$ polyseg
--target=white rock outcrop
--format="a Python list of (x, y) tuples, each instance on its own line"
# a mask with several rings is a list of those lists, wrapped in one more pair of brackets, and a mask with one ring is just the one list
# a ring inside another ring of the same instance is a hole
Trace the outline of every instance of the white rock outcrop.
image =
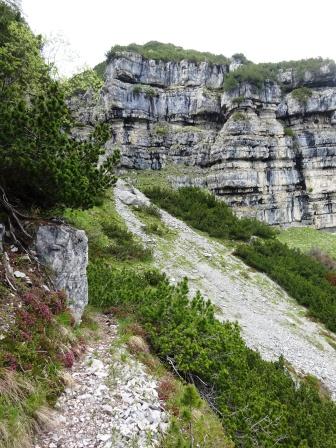
[(83, 311), (88, 301), (88, 285), (86, 272), (88, 261), (88, 240), (84, 231), (69, 226), (52, 224), (53, 225), (41, 225), (37, 231), (35, 245), (39, 261), (49, 269), (56, 289), (63, 290), (67, 293), (69, 306), (77, 322), (80, 321)]
[[(107, 66), (105, 84), (97, 101), (89, 93), (72, 98), (70, 105), (76, 117), (85, 126), (74, 131), (83, 138), (96, 122), (107, 122), (111, 127), (111, 137), (106, 145), (107, 154), (112, 153), (117, 146), (121, 153), (120, 168), (160, 170), (168, 164), (193, 167), (189, 175), (174, 178), (176, 186), (197, 185), (208, 188), (237, 210), (238, 215), (257, 217), (271, 224), (312, 224), (319, 228), (336, 227), (336, 86), (336, 71), (328, 62), (318, 70), (301, 73), (289, 67), (279, 71), (278, 81), (265, 81), (258, 86), (244, 82), (229, 92), (222, 90), (228, 71), (236, 70), (234, 66), (183, 61), (171, 62), (149, 60), (137, 54), (123, 52), (115, 54)], [(298, 99), (293, 90), (301, 86), (311, 89), (304, 101)]]

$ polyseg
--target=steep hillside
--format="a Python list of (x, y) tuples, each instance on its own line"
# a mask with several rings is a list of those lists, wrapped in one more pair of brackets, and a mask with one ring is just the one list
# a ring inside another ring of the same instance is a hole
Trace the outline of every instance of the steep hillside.
[(332, 227), (336, 226), (335, 209), (336, 186), (334, 181), (336, 161), (335, 113), (336, 109), (336, 74), (334, 61), (315, 59), (274, 64), (250, 64), (241, 54), (230, 60), (218, 57), (214, 60), (202, 53), (190, 53), (163, 47), (164, 51), (158, 51), (157, 46), (114, 47), (105, 64), (105, 84), (97, 95), (91, 90), (71, 98), (70, 105), (81, 125), (75, 132), (84, 137), (96, 122), (109, 123), (111, 136), (106, 145), (107, 153), (121, 149), (121, 168), (159, 170), (171, 164), (194, 167), (193, 172), (184, 176), (175, 176), (174, 183), (180, 185), (200, 184), (219, 195), (242, 215), (252, 215), (271, 224), (283, 224), (298, 223), (313, 224), (318, 228)]

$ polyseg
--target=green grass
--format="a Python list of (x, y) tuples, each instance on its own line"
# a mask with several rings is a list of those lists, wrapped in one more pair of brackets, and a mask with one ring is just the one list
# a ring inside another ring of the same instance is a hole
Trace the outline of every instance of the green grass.
[(336, 259), (336, 232), (335, 234), (324, 231), (320, 231), (310, 227), (294, 227), (281, 231), (277, 237), (281, 243), (287, 244), (290, 247), (300, 249), (304, 253), (308, 253), (314, 248), (320, 248), (324, 252), (328, 254), (332, 257)]
[(142, 243), (134, 238), (131, 232), (128, 231), (124, 222), (117, 213), (115, 209), (113, 193), (110, 193), (101, 206), (94, 207), (88, 210), (66, 210), (64, 215), (68, 222), (81, 229), (85, 230), (89, 239), (89, 253), (91, 260), (99, 257), (103, 259), (107, 262), (111, 260), (115, 262), (122, 261), (126, 261), (131, 264), (140, 262), (145, 264), (151, 260), (152, 256), (151, 251), (143, 246)]
[(148, 189), (152, 187), (169, 188), (173, 187), (171, 179), (178, 177), (188, 177), (193, 178), (206, 176), (208, 172), (207, 169), (191, 166), (186, 166), (171, 163), (166, 165), (160, 170), (130, 170), (122, 177), (126, 180), (130, 180), (133, 185), (142, 190)]
[[(330, 59), (314, 58), (307, 59), (292, 61), (285, 61), (274, 63), (261, 63), (257, 64), (249, 62), (244, 64), (234, 71), (229, 73), (224, 80), (224, 91), (231, 91), (239, 87), (240, 84), (244, 82), (248, 82), (260, 89), (266, 80), (276, 81), (278, 77), (280, 70), (293, 69), (297, 79), (301, 84), (305, 84), (304, 77), (304, 73), (307, 71), (314, 74), (319, 73), (322, 66), (328, 64), (333, 72), (336, 73), (336, 65), (334, 61)], [(303, 90), (299, 89), (299, 97), (302, 98), (302, 94), (302, 93), (307, 92), (304, 87)], [(303, 94), (304, 99), (307, 95)]]
[(133, 210), (140, 220), (144, 225), (144, 231), (148, 234), (152, 234), (163, 237), (170, 242), (171, 242), (175, 235), (175, 233), (165, 225), (161, 218), (159, 209), (153, 205), (149, 205), (151, 206), (135, 207), (134, 206)]

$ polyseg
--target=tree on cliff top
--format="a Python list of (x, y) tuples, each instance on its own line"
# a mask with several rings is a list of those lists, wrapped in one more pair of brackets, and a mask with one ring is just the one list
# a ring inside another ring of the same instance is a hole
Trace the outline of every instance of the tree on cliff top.
[(33, 205), (44, 208), (57, 206), (78, 207), (87, 208), (98, 202), (105, 190), (114, 182), (113, 167), (116, 157), (110, 158), (98, 167), (99, 158), (103, 151), (103, 146), (108, 136), (107, 129), (102, 126), (98, 126), (87, 141), (81, 142), (71, 136), (70, 131), (74, 124), (66, 105), (62, 86), (50, 77), (50, 72), (41, 55), (41, 37), (33, 34), (21, 17), (19, 11), (0, 0), (0, 171), (0, 185), (10, 201), (20, 203), (25, 206)]

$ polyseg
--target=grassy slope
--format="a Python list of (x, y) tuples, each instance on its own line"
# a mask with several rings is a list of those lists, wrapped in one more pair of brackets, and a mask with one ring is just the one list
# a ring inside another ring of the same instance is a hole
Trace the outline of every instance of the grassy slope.
[[(102, 207), (86, 212), (76, 212), (68, 213), (73, 223), (87, 230), (91, 243), (91, 260), (89, 272), (90, 296), (92, 303), (119, 313), (125, 317), (130, 315), (145, 326), (146, 336), (157, 353), (165, 360), (167, 355), (173, 356), (180, 372), (188, 377), (188, 372), (192, 372), (218, 388), (218, 404), (225, 416), (224, 428), (237, 440), (239, 446), (253, 447), (253, 438), (264, 446), (274, 446), (274, 441), (285, 433), (286, 439), (282, 446), (293, 447), (299, 446), (334, 447), (334, 436), (328, 429), (336, 420), (335, 407), (327, 400), (321, 400), (313, 383), (307, 383), (297, 390), (281, 363), (267, 363), (247, 348), (240, 337), (238, 329), (231, 328), (230, 324), (222, 324), (203, 313), (205, 309), (198, 301), (194, 306), (188, 304), (185, 287), (178, 289), (165, 287), (156, 273), (147, 274), (152, 263), (146, 255), (143, 260), (140, 252), (128, 259), (120, 260), (118, 253), (109, 251), (117, 232), (109, 236), (105, 234), (104, 223), (118, 221), (120, 226), (119, 233), (126, 235), (127, 245), (131, 242), (125, 231), (125, 226), (116, 215), (111, 198)], [(272, 416), (272, 423), (267, 432), (257, 429), (255, 425), (266, 413)], [(147, 225), (153, 223), (153, 214), (149, 218), (144, 220)], [(208, 446), (227, 446), (228, 441), (223, 442)], [(312, 418), (315, 423), (312, 427), (309, 422)], [(184, 436), (188, 432), (184, 427)], [(163, 447), (173, 446), (167, 443)], [(210, 421), (206, 417), (205, 424)], [(235, 356), (238, 349), (239, 357)], [(216, 364), (214, 370), (211, 364)], [(183, 418), (179, 423), (183, 425)]]
[[(124, 287), (134, 277), (140, 276), (152, 268), (152, 258), (145, 249), (134, 252), (133, 246), (138, 243), (131, 234), (127, 232), (126, 225), (115, 210), (113, 194), (109, 194), (105, 202), (100, 206), (85, 211), (75, 210), (67, 210), (65, 216), (69, 222), (77, 227), (85, 230), (89, 239), (89, 285), (92, 291), (94, 273), (96, 269), (99, 271), (107, 266), (121, 282), (122, 286), (130, 295), (132, 290), (131, 284)], [(186, 386), (177, 378), (173, 376), (154, 354), (132, 352), (142, 362), (147, 366), (151, 374), (159, 380), (159, 396), (163, 395), (168, 410), (174, 416), (170, 430), (162, 442), (162, 448), (175, 448), (179, 446), (187, 448), (188, 435), (190, 431), (190, 424), (183, 418), (184, 408), (181, 402)], [(204, 448), (233, 448), (234, 444), (226, 435), (219, 418), (209, 407), (206, 401), (201, 400), (201, 407), (192, 411), (192, 431), (195, 444), (199, 444)], [(126, 303), (122, 302), (120, 306), (115, 306), (112, 311), (118, 320), (120, 329), (121, 341), (126, 344), (133, 335), (143, 336), (143, 330)], [(174, 236), (172, 232), (168, 231), (155, 213), (138, 210), (139, 215), (143, 218), (149, 232), (163, 234), (171, 240)], [(119, 241), (122, 236), (125, 251), (113, 251), (114, 244)], [(108, 230), (106, 223), (112, 224), (114, 229), (113, 236)], [(99, 304), (95, 301), (94, 305), (99, 311)], [(129, 278), (123, 275), (130, 272)], [(129, 256), (124, 256), (126, 251)]]
[(301, 249), (304, 253), (308, 253), (312, 249), (317, 247), (331, 256), (336, 259), (336, 234), (330, 233), (324, 231), (320, 231), (313, 228), (305, 227), (294, 227), (282, 231), (278, 236), (279, 241), (286, 244), (290, 247)]

